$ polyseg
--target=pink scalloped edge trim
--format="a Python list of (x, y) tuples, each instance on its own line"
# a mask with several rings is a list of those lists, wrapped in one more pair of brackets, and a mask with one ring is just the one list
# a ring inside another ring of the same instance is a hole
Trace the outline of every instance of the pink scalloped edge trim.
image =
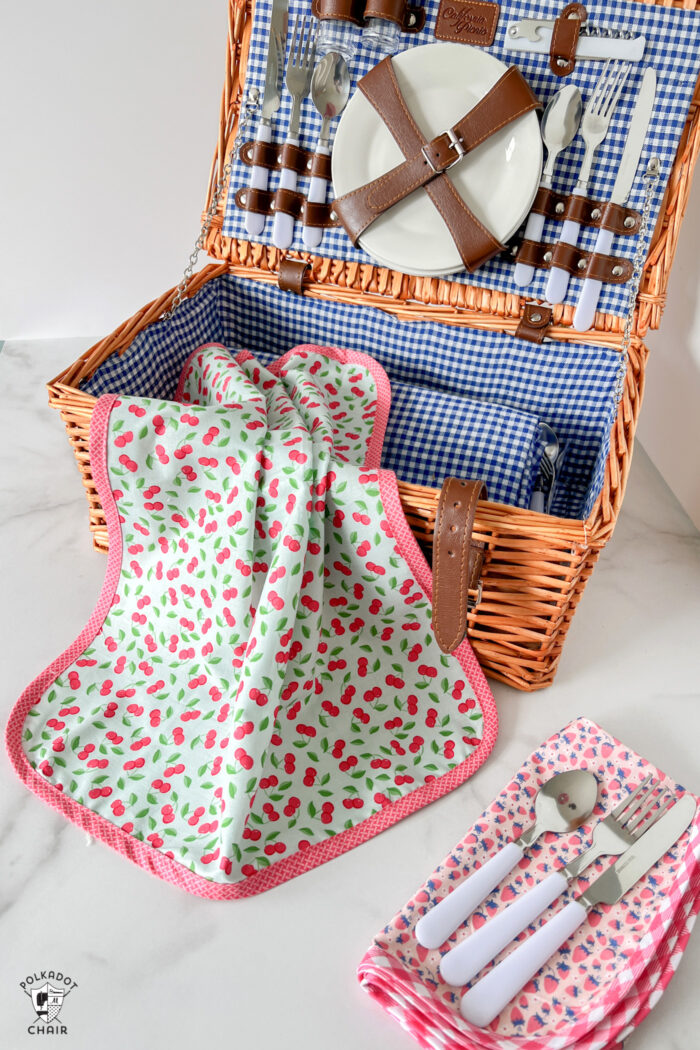
[[(108, 564), (101, 594), (86, 626), (73, 643), (28, 685), (11, 711), (6, 731), (6, 748), (17, 775), (33, 793), (77, 825), (152, 874), (200, 897), (219, 900), (241, 899), (261, 893), (349, 851), (425, 805), (454, 790), (476, 771), (492, 750), (498, 733), (498, 719), (494, 699), (469, 644), (465, 641), (455, 652), (484, 712), (484, 735), (469, 757), (448, 772), (397, 800), (357, 825), (276, 863), (235, 884), (219, 884), (188, 870), (151, 845), (142, 842), (68, 796), (36, 772), (22, 748), (22, 729), (29, 710), (39, 702), (47, 687), (95, 640), (113, 600), (120, 576), (122, 557), (122, 535), (118, 512), (108, 478), (107, 461), (108, 419), (118, 397), (106, 394), (98, 400), (92, 415), (90, 434), (90, 459), (96, 487), (105, 513), (109, 543)], [(429, 600), (432, 592), (432, 574), (404, 516), (393, 472), (379, 471), (381, 496), (399, 549)], [(374, 362), (373, 373), (378, 382), (378, 424), (383, 438), (390, 402), (389, 384), (383, 369)], [(373, 358), (351, 351), (333, 351), (329, 356), (370, 366)], [(327, 349), (307, 346), (295, 348), (274, 364), (280, 369), (290, 354), (303, 349)], [(177, 389), (181, 397), (185, 370), (200, 347), (186, 360)], [(368, 451), (367, 466), (381, 450)]]

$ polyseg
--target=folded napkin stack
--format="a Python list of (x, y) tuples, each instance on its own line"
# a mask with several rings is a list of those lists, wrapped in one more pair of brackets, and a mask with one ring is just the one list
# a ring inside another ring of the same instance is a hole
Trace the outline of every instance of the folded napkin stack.
[[(592, 909), (586, 921), (487, 1028), (475, 1028), (461, 1017), (459, 1006), (464, 989), (448, 985), (439, 974), (440, 957), (516, 898), (581, 851), (589, 844), (593, 826), (649, 773), (678, 795), (684, 790), (648, 762), (586, 719), (578, 719), (549, 739), (529, 757), (512, 780), (423, 885), (375, 939), (358, 968), (361, 985), (425, 1048), (497, 1050), (516, 1047), (520, 1050), (617, 1050), (660, 998), (678, 966), (700, 906), (700, 815), (675, 845), (617, 904)], [(419, 919), (503, 844), (517, 837), (534, 819), (534, 798), (541, 783), (566, 769), (588, 769), (596, 775), (600, 786), (597, 806), (589, 822), (570, 836), (546, 834), (527, 851), (522, 862), (441, 948), (429, 951), (418, 944), (414, 930)], [(602, 858), (576, 881), (564, 898), (554, 903), (518, 941), (526, 937), (611, 864), (611, 858)], [(513, 950), (510, 945), (495, 962)]]

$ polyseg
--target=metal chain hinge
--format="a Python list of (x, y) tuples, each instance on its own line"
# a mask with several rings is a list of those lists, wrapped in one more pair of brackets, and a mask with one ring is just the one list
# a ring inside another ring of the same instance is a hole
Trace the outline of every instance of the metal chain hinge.
[(209, 231), (231, 174), (234, 161), (244, 140), (244, 131), (254, 120), (260, 104), (260, 94), (257, 88), (253, 88), (244, 96), (241, 104), (238, 130), (232, 147), (222, 171), (213, 188), (210, 203), (205, 214), (200, 232), (190, 256), (182, 278), (176, 290), (171, 307), (164, 315), (164, 319), (170, 320), (183, 300), (200, 253), (204, 248)]

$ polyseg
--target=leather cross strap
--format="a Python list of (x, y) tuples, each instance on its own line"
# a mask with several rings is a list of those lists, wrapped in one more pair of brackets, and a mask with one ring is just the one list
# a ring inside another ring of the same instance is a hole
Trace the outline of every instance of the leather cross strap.
[(468, 591), (477, 587), (483, 563), (484, 544), (472, 540), (473, 525), (478, 500), (486, 497), (486, 487), (482, 481), (469, 481), (451, 477), (446, 479), (441, 490), (434, 530), (433, 547), (433, 574), (432, 619), (435, 636), (442, 651), (448, 653), (454, 651), (466, 635), (468, 608)]
[(386, 124), (406, 159), (384, 175), (336, 200), (334, 210), (353, 243), (357, 242), (364, 230), (384, 212), (419, 188), (424, 187), (443, 219), (455, 243), (465, 268), (470, 272), (504, 248), (469, 209), (445, 173), (451, 166), (497, 131), (540, 105), (529, 86), (516, 67), (509, 68), (494, 86), (465, 116), (446, 132), (427, 142), (409, 111), (399, 87), (390, 57), (386, 57), (359, 81), (359, 87)]

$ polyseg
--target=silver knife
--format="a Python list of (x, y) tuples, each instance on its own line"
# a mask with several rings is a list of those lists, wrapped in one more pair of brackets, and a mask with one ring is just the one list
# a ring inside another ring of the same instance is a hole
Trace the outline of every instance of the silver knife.
[[(628, 134), (613, 190), (610, 199), (612, 203), (622, 205), (626, 201), (632, 187), (653, 111), (656, 93), (656, 74), (653, 67), (647, 67), (630, 121)], [(580, 331), (588, 330), (593, 323), (602, 285), (599, 281), (587, 277), (583, 284), (573, 319), (573, 327)], [(610, 230), (599, 229), (594, 249), (596, 254), (609, 255), (614, 236)]]
[(464, 1019), (479, 1027), (487, 1026), (586, 919), (589, 909), (599, 904), (612, 905), (621, 899), (656, 862), (662, 859), (693, 821), (696, 811), (696, 800), (690, 795), (686, 794), (630, 846), (622, 856), (581, 894), (567, 905), (468, 991), (461, 999), (461, 1013)]
[[(271, 122), (280, 105), (284, 62), (288, 22), (288, 0), (273, 0), (268, 43), (267, 61), (261, 117), (256, 136), (257, 141), (267, 143), (271, 141)], [(245, 217), (246, 232), (254, 237), (263, 233), (266, 215), (246, 210)], [(268, 186), (269, 170), (255, 165), (252, 170), (251, 188), (266, 190)]]

